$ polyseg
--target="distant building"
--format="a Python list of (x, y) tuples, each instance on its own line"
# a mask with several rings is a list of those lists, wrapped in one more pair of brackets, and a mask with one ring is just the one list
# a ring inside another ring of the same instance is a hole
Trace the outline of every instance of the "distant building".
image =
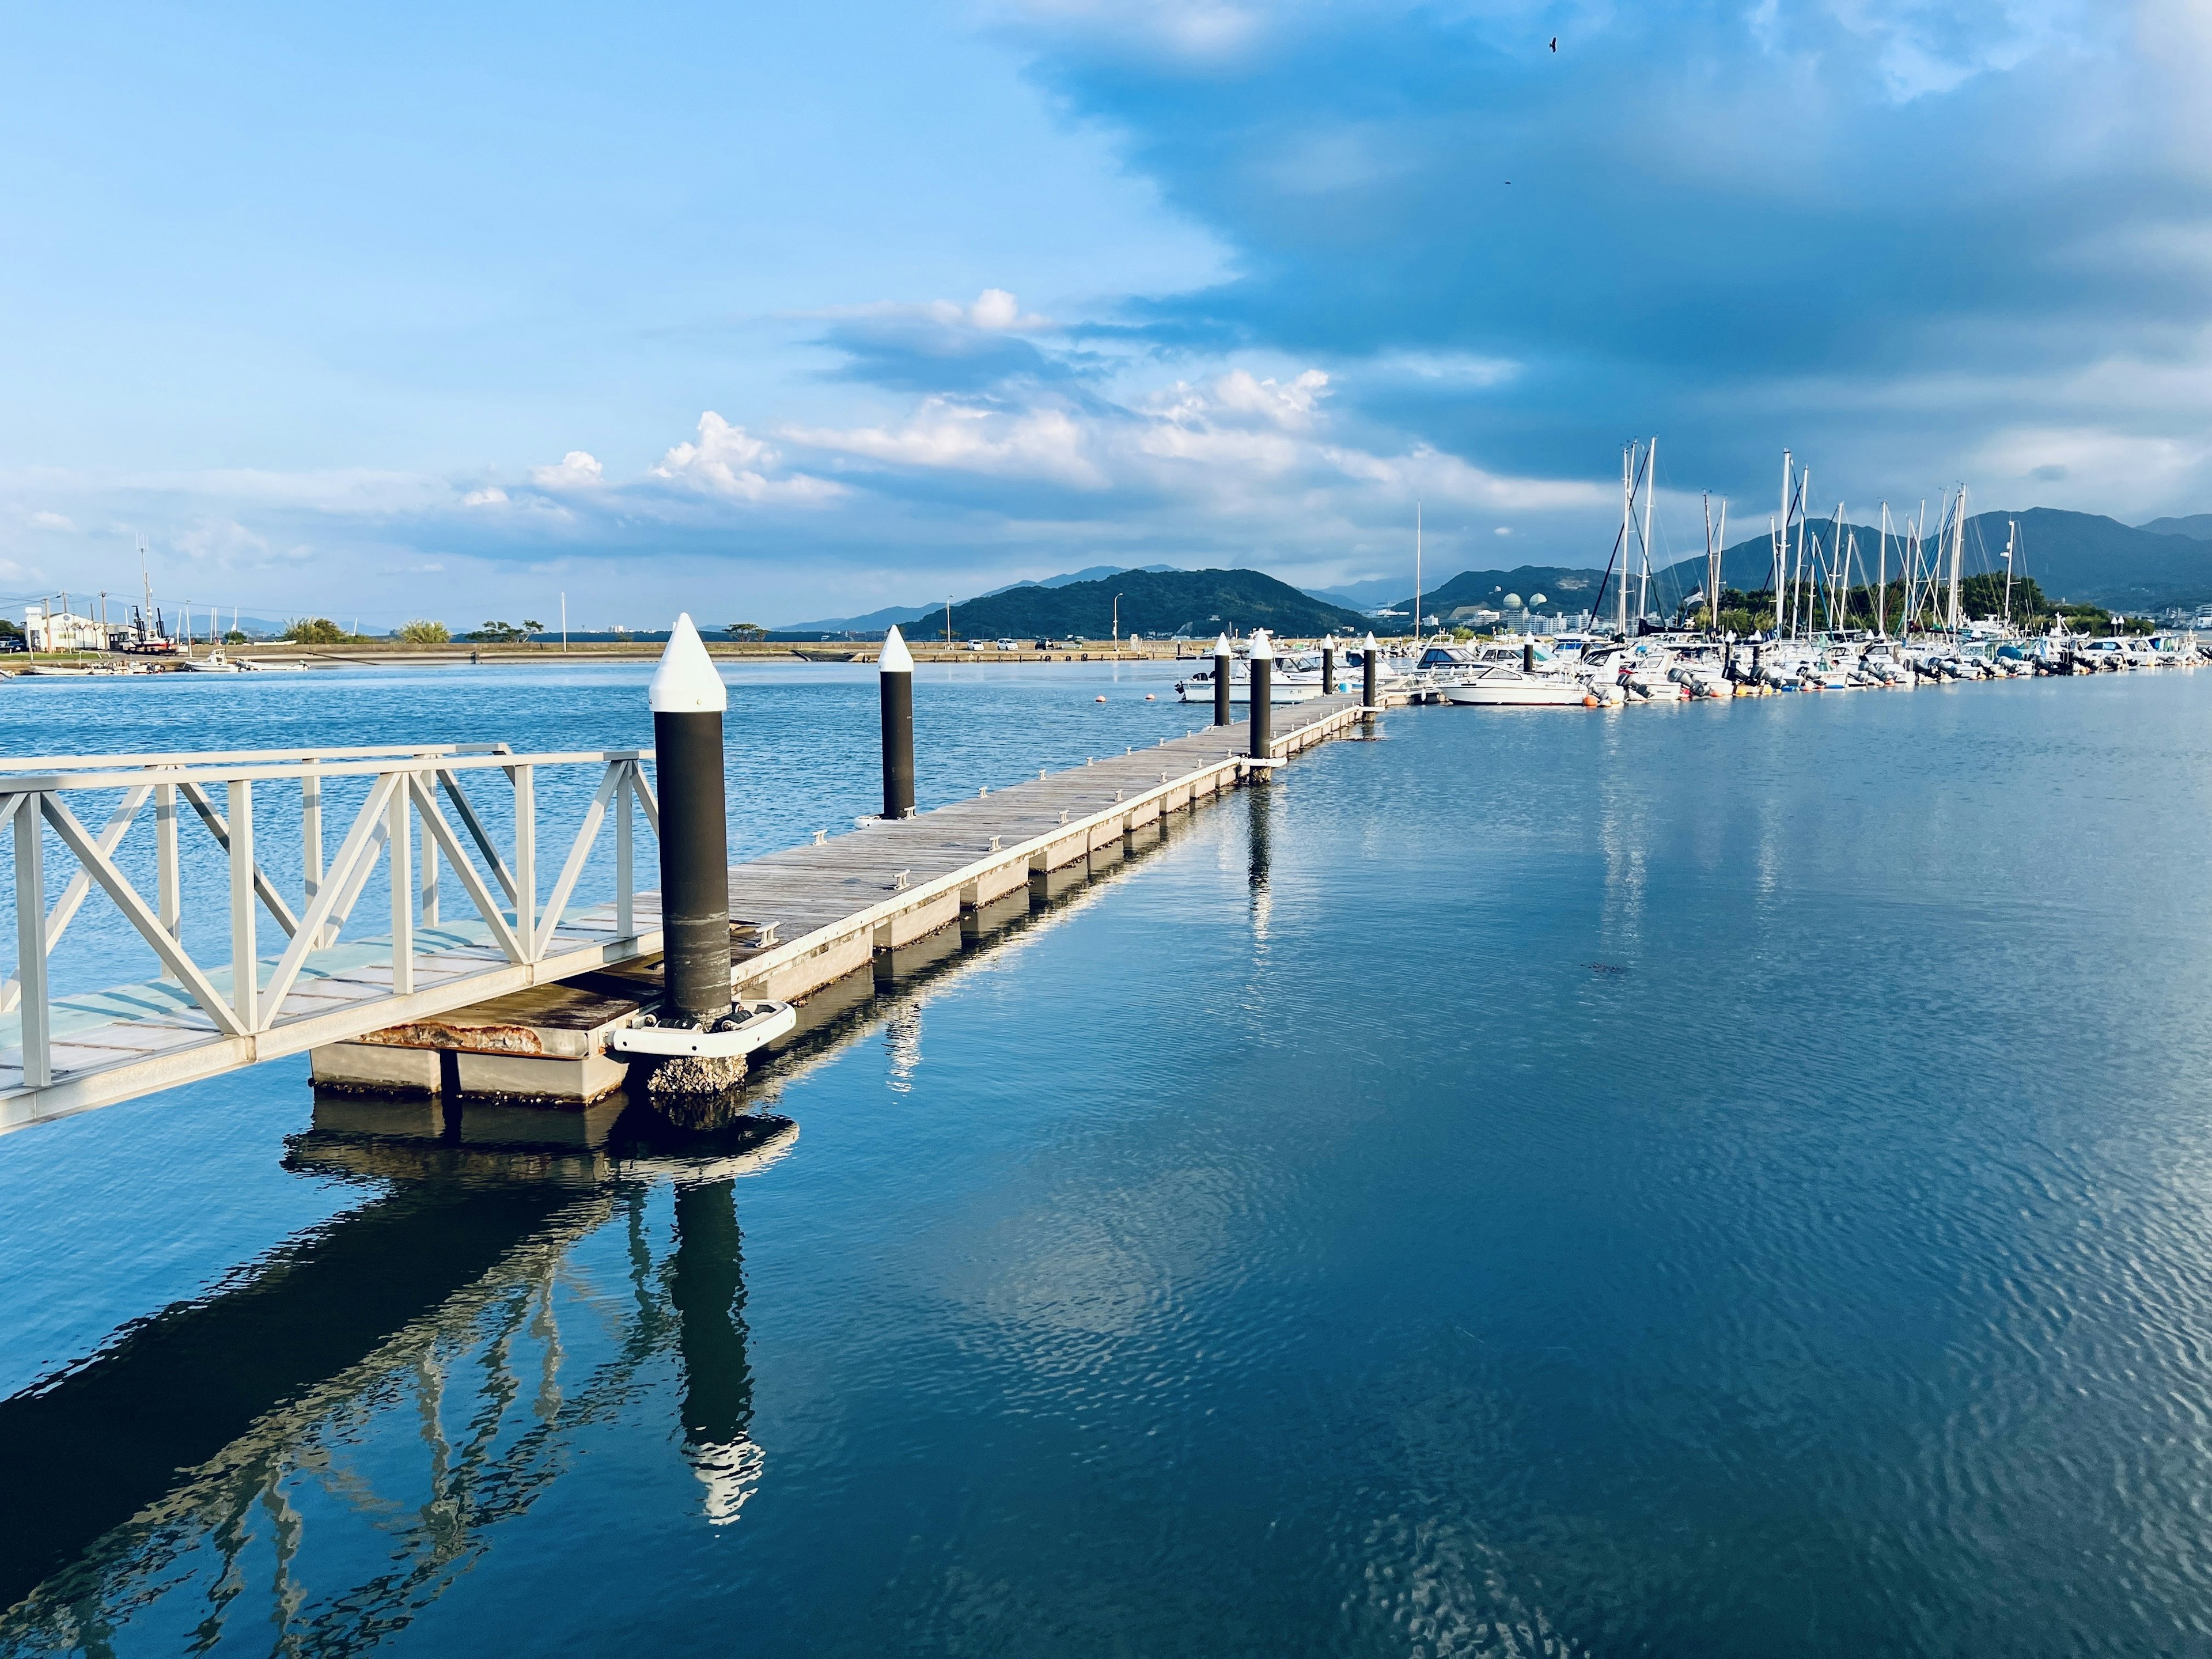
[(69, 611), (48, 611), (43, 605), (32, 605), (26, 608), (25, 634), (29, 648), (35, 651), (104, 650), (107, 646), (106, 632), (94, 618), (79, 616)]

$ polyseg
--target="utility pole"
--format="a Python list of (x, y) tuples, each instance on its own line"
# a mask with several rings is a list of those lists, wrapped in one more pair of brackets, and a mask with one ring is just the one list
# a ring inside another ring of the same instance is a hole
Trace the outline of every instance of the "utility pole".
[(565, 591), (560, 593), (561, 629), (562, 639), (562, 648), (564, 654), (568, 653), (568, 625), (566, 614)]

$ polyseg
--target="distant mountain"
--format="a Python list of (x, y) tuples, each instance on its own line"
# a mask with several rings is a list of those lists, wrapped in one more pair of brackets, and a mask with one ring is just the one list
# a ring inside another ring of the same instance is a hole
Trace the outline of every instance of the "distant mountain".
[[(861, 615), (777, 624), (769, 630), (773, 636), (811, 636), (823, 634), (881, 635), (892, 625), (905, 628), (933, 615), (941, 618), (944, 608), (942, 602), (933, 605), (888, 607)], [(1056, 588), (1123, 574), (1130, 568), (1101, 565), (1074, 572), (1011, 584), (987, 592), (986, 598), (1025, 587)], [(1162, 563), (1140, 568), (1147, 573), (1164, 573), (1176, 568)]]
[(1407, 583), (1403, 574), (1368, 579), (1333, 587), (1304, 589), (1310, 596), (1326, 602), (1362, 610), (1372, 609), (1389, 603), (1393, 595), (1403, 590)]
[(2212, 541), (2212, 512), (2180, 517), (2162, 517), (2136, 527), (2149, 533), (2185, 537), (2193, 539)]
[[(1602, 574), (1599, 569), (1554, 567), (1522, 566), (1509, 570), (1462, 571), (1419, 596), (1422, 612), (1448, 622), (1454, 610), (1474, 607), (1498, 610), (1504, 595), (1515, 594), (1526, 605), (1541, 592), (1546, 603), (1533, 609), (1544, 615), (1573, 614), (1589, 607)], [(1410, 623), (1414, 597), (1407, 591), (1389, 607), (1405, 612)]]
[[(891, 626), (907, 627), (931, 613), (932, 607), (892, 606), (858, 616), (780, 624), (769, 630), (772, 636), (811, 636), (823, 634), (881, 635)], [(941, 605), (933, 608), (941, 613)]]
[(1107, 637), (1114, 627), (1115, 594), (1119, 595), (1119, 630), (1158, 637), (1186, 631), (1194, 637), (1209, 637), (1231, 628), (1244, 634), (1259, 626), (1296, 637), (1365, 629), (1369, 623), (1357, 611), (1318, 600), (1258, 570), (1121, 570), (1107, 580), (1075, 582), (1055, 587), (1027, 584), (970, 600), (953, 608), (952, 628), (959, 637)]
[(1133, 568), (1152, 574), (1168, 573), (1177, 568), (1165, 564), (1152, 564), (1137, 568), (1103, 565), (1090, 567), (1079, 571), (1009, 584), (978, 597), (990, 597), (1023, 586), (1056, 588), (1088, 581), (1099, 580), (1126, 573)]
[[(2021, 512), (1996, 511), (1967, 518), (1960, 574), (2000, 573), (2011, 525), (2021, 530), (2015, 574), (2033, 577), (2049, 599), (2142, 613), (2212, 599), (2212, 542), (2129, 526), (2106, 516), (2033, 507)], [(1771, 543), (1764, 534), (1727, 549), (1723, 557), (1723, 583), (1747, 592), (1769, 588), (1772, 581)], [(1697, 556), (1654, 574), (1652, 607), (1666, 612), (1705, 582), (1705, 560)], [(1857, 586), (1872, 581), (1880, 559), (1880, 532), (1874, 527), (1847, 525), (1846, 534), (1856, 534), (1859, 562), (1851, 578)], [(1825, 550), (1832, 524), (1815, 521), (1807, 526), (1808, 561), (1816, 546)], [(1901, 574), (1901, 554), (1893, 532), (1888, 563), (1892, 580)]]

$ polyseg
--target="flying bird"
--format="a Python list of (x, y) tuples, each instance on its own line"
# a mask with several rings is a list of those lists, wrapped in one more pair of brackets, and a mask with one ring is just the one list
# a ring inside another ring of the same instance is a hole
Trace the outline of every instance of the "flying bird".
[(1558, 51), (1558, 37), (1553, 37), (1549, 44), (1549, 50), (1556, 54)]

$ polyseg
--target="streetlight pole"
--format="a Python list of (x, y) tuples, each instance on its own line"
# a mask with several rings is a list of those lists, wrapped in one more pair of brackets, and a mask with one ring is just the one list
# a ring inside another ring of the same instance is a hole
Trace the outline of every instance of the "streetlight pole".
[(1121, 653), (1121, 643), (1118, 628), (1118, 602), (1122, 594), (1117, 593), (1114, 596), (1111, 629), (1111, 636), (1115, 647), (1116, 656)]

